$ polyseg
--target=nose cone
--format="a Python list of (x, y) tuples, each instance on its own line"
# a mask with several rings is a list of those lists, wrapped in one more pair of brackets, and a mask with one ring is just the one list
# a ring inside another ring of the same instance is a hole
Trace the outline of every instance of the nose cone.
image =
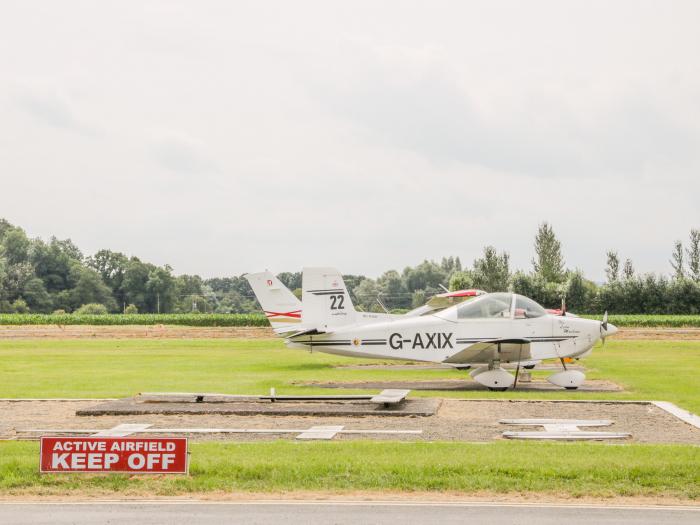
[(608, 322), (606, 332), (606, 336), (610, 336), (615, 334), (618, 332), (618, 328), (614, 325)]

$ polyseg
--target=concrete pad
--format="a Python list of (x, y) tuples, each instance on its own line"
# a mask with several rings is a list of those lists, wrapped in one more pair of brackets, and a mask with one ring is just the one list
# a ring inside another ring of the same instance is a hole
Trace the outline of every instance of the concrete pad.
[(134, 398), (128, 398), (120, 400), (102, 403), (75, 411), (77, 416), (98, 416), (164, 414), (175, 415), (193, 414), (212, 415), (272, 415), (285, 416), (289, 415), (320, 416), (430, 416), (436, 414), (441, 403), (441, 399), (427, 398), (408, 399), (394, 405), (375, 404), (368, 401), (298, 402), (244, 401), (239, 402), (213, 403), (202, 402), (198, 403), (187, 402), (159, 403), (143, 403)]
[(305, 440), (329, 440), (334, 438), (338, 432), (342, 431), (344, 427), (341, 425), (324, 425), (320, 426), (314, 426), (307, 430), (296, 436), (296, 439)]

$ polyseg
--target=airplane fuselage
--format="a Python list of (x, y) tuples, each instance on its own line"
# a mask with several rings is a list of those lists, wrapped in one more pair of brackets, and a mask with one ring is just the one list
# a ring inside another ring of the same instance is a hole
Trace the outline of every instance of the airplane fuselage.
[[(436, 315), (374, 323), (369, 325), (352, 325), (336, 329), (332, 333), (301, 337), (289, 341), (290, 346), (303, 346), (318, 351), (340, 355), (370, 358), (397, 359), (433, 362), (443, 362), (472, 345), (495, 340), (528, 341), (528, 352), (517, 356), (512, 353), (504, 353), (500, 362), (526, 361), (579, 356), (589, 351), (601, 337), (600, 322), (576, 317), (548, 315), (530, 319), (450, 319), (448, 314), (444, 316), (439, 311)], [(493, 362), (493, 352), (486, 352), (470, 362), (476, 364)]]

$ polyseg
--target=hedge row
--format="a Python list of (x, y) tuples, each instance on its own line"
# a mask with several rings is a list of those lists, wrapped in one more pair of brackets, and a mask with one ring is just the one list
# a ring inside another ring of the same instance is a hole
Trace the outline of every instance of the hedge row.
[[(608, 321), (618, 327), (662, 327), (671, 328), (700, 327), (700, 315), (673, 315), (651, 314), (617, 314), (610, 315)], [(585, 315), (581, 317), (585, 317), (591, 319), (601, 320), (603, 316)]]
[(159, 324), (170, 325), (201, 326), (215, 327), (220, 326), (270, 326), (264, 314), (118, 314), (96, 315), (64, 314), (0, 314), (0, 325), (47, 325), (51, 324), (60, 325), (155, 325)]

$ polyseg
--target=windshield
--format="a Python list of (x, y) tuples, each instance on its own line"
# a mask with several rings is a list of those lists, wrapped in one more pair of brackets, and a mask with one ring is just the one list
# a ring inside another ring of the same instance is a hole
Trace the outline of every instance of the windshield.
[(457, 311), (457, 315), (458, 319), (510, 318), (510, 311), (512, 296), (510, 293), (491, 293), (477, 298), (459, 307)]
[(515, 308), (515, 317), (516, 319), (540, 317), (546, 315), (545, 309), (533, 300), (520, 295), (516, 295)]

